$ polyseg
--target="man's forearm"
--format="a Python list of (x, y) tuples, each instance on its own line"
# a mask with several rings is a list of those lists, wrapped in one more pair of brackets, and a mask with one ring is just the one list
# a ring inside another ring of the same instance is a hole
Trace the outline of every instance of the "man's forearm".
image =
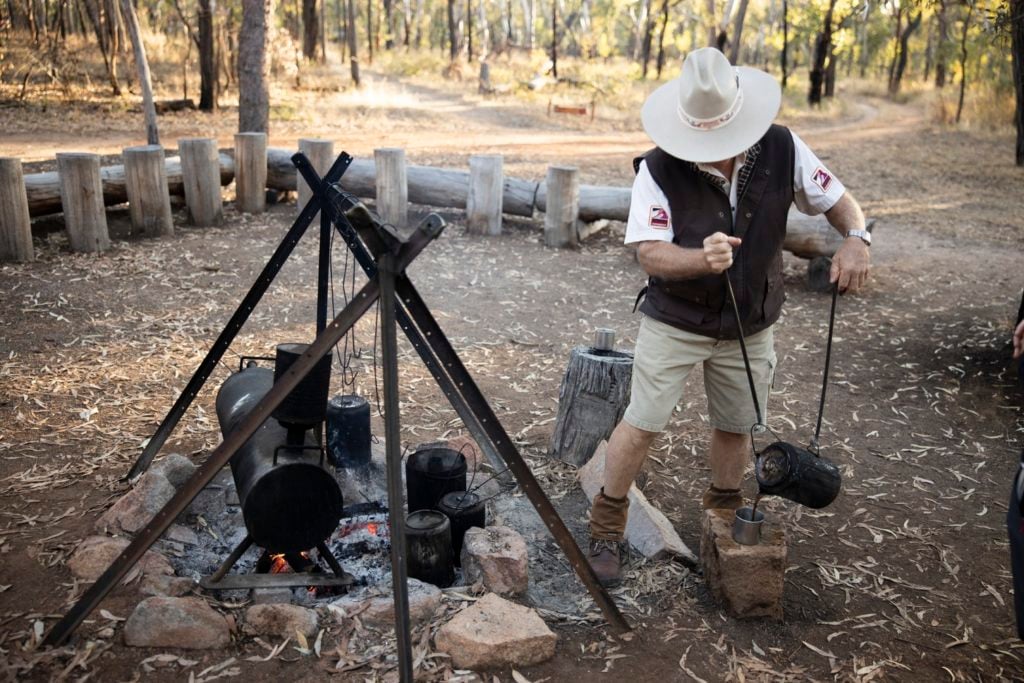
[(648, 275), (669, 280), (681, 280), (697, 278), (706, 275), (710, 272), (703, 249), (695, 248), (683, 248), (673, 243), (652, 241), (640, 243), (638, 247), (638, 259), (641, 266)]
[(859, 205), (849, 192), (845, 192), (838, 202), (824, 214), (828, 221), (844, 238), (850, 230), (865, 229), (865, 217)]

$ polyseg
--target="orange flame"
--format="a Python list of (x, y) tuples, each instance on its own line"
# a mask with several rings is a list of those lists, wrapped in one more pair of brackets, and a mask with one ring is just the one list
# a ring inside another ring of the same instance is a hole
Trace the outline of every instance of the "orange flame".
[(377, 523), (369, 522), (366, 527), (369, 533), (376, 536), (378, 532), (378, 527)]
[(270, 573), (275, 574), (290, 571), (290, 568), (285, 558), (284, 554), (276, 554), (271, 556), (271, 562)]

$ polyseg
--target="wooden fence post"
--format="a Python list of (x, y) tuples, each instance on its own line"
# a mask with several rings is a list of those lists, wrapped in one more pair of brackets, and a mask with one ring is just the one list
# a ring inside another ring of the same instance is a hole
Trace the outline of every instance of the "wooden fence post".
[(99, 252), (111, 248), (103, 198), (99, 155), (86, 153), (58, 153), (56, 157), (59, 177), (62, 208), (71, 249), (77, 252)]
[(469, 157), (470, 181), (467, 199), (467, 229), (471, 234), (500, 235), (502, 226), (503, 196), (503, 157), (499, 154), (491, 155), (474, 155)]
[[(299, 149), (310, 161), (313, 167), (321, 177), (328, 171), (335, 159), (333, 141), (320, 139), (311, 139), (305, 138), (299, 140)], [(297, 180), (298, 197), (297, 206), (297, 212), (301, 212), (312, 196), (312, 190), (299, 173)], [(314, 219), (314, 223), (318, 222), (319, 211)]]
[(376, 209), (382, 220), (398, 228), (403, 228), (407, 225), (408, 209), (408, 187), (405, 151), (399, 148), (380, 148), (374, 150), (376, 173)]
[(236, 206), (240, 211), (254, 214), (264, 212), (266, 205), (267, 155), (267, 134), (260, 132), (243, 132), (235, 135), (235, 170)]
[(34, 253), (31, 234), (31, 224), (22, 164), (19, 158), (0, 157), (0, 261), (34, 261)]
[(159, 145), (143, 145), (124, 148), (123, 153), (126, 189), (133, 231), (148, 237), (170, 236), (174, 233), (163, 147)]
[(219, 157), (215, 139), (206, 138), (180, 139), (178, 143), (186, 202), (192, 226), (205, 227), (217, 225), (223, 220), (223, 207), (221, 193)]
[(546, 246), (555, 247), (575, 247), (578, 243), (577, 224), (579, 213), (579, 173), (577, 167), (550, 166), (546, 175), (547, 197), (544, 227), (544, 238)]

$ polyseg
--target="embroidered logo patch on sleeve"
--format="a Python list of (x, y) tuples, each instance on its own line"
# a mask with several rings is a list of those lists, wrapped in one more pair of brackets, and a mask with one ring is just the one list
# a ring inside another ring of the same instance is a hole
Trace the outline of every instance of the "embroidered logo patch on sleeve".
[(667, 211), (663, 208), (659, 206), (651, 206), (649, 213), (649, 226), (658, 229), (667, 229), (669, 226), (669, 217)]
[(832, 175), (822, 167), (818, 167), (813, 173), (811, 178), (814, 183), (818, 185), (821, 190), (827, 192), (832, 183), (833, 179)]

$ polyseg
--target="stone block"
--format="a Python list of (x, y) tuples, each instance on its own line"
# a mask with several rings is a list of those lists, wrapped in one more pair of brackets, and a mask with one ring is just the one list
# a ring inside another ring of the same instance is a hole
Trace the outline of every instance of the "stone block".
[(454, 666), (464, 669), (484, 669), (511, 666), (530, 666), (554, 657), (557, 637), (534, 610), (506, 600), (492, 593), (488, 593), (440, 628), (435, 638), (437, 649), (450, 655)]
[[(634, 484), (628, 494), (630, 502), (625, 538), (633, 548), (648, 558), (659, 559), (678, 557), (695, 566), (698, 562), (698, 558), (681, 539), (669, 520), (658, 510)], [(599, 445), (590, 461), (579, 470), (577, 476), (586, 495), (592, 501), (600, 491), (604, 481), (604, 472), (607, 453), (607, 442), (603, 441)]]
[(153, 647), (195, 649), (209, 649), (225, 647), (230, 643), (230, 626), (224, 616), (214, 610), (203, 600), (196, 598), (168, 597), (151, 597), (139, 603), (125, 624), (124, 637), (126, 645), (137, 647)]
[(197, 468), (188, 458), (182, 455), (172, 453), (157, 461), (150, 467), (149, 471), (164, 476), (176, 489), (181, 487), (195, 472)]
[(162, 574), (144, 574), (139, 591), (146, 595), (177, 597), (185, 596), (189, 593), (198, 585), (193, 579), (186, 577), (169, 576)]
[(786, 539), (782, 524), (767, 516), (762, 528), (761, 541), (758, 545), (741, 545), (732, 539), (732, 530), (735, 514), (733, 510), (705, 510), (702, 524), (701, 559), (708, 587), (731, 615), (738, 618), (757, 617), (771, 617), (780, 620), (783, 616), (782, 602), (786, 564)]
[[(394, 608), (390, 580), (343, 597), (331, 603), (330, 608), (340, 622), (353, 617), (358, 617), (363, 623), (373, 626), (391, 628), (394, 624)], [(409, 603), (410, 621), (415, 626), (429, 621), (440, 606), (442, 595), (441, 590), (434, 586), (410, 577), (407, 584)]]
[(114, 503), (96, 522), (94, 526), (96, 532), (133, 535), (143, 528), (174, 495), (177, 491), (164, 474), (158, 471), (151, 470), (143, 474), (134, 487)]
[(519, 533), (506, 526), (492, 526), (483, 529), (475, 527), (468, 530), (465, 535), (461, 556), (461, 563), (467, 585), (481, 582), (486, 589), (495, 593), (508, 596), (522, 594), (528, 589), (528, 555), (526, 542)]
[(296, 605), (286, 604), (258, 604), (250, 607), (245, 611), (243, 630), (246, 634), (269, 636), (276, 638), (295, 638), (296, 633), (300, 633), (308, 639), (315, 638), (319, 629), (319, 620), (317, 614), (314, 610)]
[(278, 587), (274, 588), (260, 588), (252, 589), (250, 593), (253, 604), (290, 604), (294, 597), (293, 589), (289, 587)]
[[(83, 581), (95, 581), (127, 547), (131, 541), (125, 538), (115, 538), (104, 536), (91, 536), (82, 541), (68, 560), (68, 567), (74, 576)], [(174, 570), (166, 558), (153, 550), (148, 550), (137, 565), (145, 575), (174, 575)]]

